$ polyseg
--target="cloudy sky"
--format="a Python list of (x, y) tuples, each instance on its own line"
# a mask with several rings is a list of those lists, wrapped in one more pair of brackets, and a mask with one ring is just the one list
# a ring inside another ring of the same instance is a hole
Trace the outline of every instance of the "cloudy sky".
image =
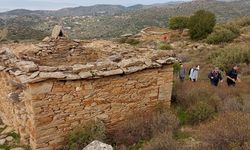
[(98, 4), (117, 4), (127, 6), (129, 6), (137, 4), (148, 4), (161, 3), (165, 3), (171, 1), (189, 1), (187, 0), (0, 0), (0, 11), (2, 11), (20, 8), (28, 9), (33, 10), (50, 10), (59, 9), (65, 7), (85, 6), (88, 6)]

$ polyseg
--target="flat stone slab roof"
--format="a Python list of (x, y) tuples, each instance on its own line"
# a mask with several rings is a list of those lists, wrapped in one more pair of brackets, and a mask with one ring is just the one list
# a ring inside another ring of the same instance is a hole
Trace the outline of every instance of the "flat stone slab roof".
[(61, 37), (57, 39), (47, 38), (41, 43), (29, 46), (33, 48), (24, 49), (17, 54), (7, 48), (2, 48), (0, 51), (0, 70), (15, 76), (21, 83), (33, 83), (43, 81), (48, 79), (69, 80), (90, 79), (94, 79), (109, 76), (123, 74), (128, 74), (151, 68), (158, 68), (167, 65), (173, 64), (176, 60), (172, 51), (160, 50), (154, 50), (143, 48), (136, 48), (127, 44), (118, 44), (111, 41), (99, 40), (87, 41), (71, 40), (64, 37)]

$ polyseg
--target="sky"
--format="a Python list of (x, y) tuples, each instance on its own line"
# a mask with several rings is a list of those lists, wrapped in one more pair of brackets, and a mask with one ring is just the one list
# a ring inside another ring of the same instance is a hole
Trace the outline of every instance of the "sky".
[(66, 7), (67, 7), (88, 6), (98, 4), (111, 4), (120, 5), (129, 6), (137, 4), (146, 4), (144, 5), (159, 3), (165, 3), (171, 1), (189, 1), (187, 0), (0, 0), (0, 11), (3, 11), (15, 9), (20, 9), (41, 10), (54, 10)]

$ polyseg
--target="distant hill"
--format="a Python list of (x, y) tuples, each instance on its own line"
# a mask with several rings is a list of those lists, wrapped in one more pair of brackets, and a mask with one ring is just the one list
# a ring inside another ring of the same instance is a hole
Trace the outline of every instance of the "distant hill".
[(126, 33), (135, 33), (148, 26), (153, 26), (166, 27), (168, 19), (173, 16), (180, 15), (190, 15), (194, 12), (200, 9), (208, 10), (216, 14), (217, 20), (220, 22), (246, 15), (250, 15), (250, 0), (230, 1), (224, 1), (206, 0), (198, 1), (176, 3), (172, 3), (149, 5), (137, 5), (129, 7), (126, 7), (118, 5), (97, 5), (86, 7), (82, 6), (73, 8), (66, 8), (55, 11), (33, 11), (21, 9), (0, 13), (0, 29), (8, 29), (8, 35), (6, 38), (11, 40), (34, 39), (42, 39), (45, 35), (49, 35), (51, 28), (56, 24), (63, 24), (66, 34), (72, 38), (111, 38), (119, 36)]

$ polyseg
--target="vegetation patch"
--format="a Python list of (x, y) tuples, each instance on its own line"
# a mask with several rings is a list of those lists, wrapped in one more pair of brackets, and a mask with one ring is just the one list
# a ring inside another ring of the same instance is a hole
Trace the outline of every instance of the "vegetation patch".
[(228, 42), (232, 41), (240, 35), (240, 31), (238, 26), (231, 24), (227, 24), (229, 25), (219, 25), (215, 27), (213, 32), (208, 36), (206, 40), (207, 40), (207, 43), (212, 44), (216, 44)]
[(214, 149), (249, 149), (250, 137), (250, 130), (249, 126), (250, 122), (250, 115), (246, 113), (238, 112), (229, 112), (231, 113), (227, 113), (219, 115), (215, 120), (207, 124), (203, 125), (200, 129), (200, 133), (199, 135), (201, 139), (209, 145), (208, 147)]
[(205, 38), (212, 32), (214, 27), (216, 23), (215, 15), (212, 13), (208, 11), (202, 10), (198, 10), (200, 11), (195, 12), (195, 14), (190, 17), (189, 24), (188, 23), (189, 31), (191, 39), (198, 40), (204, 39)]
[(95, 140), (104, 141), (106, 138), (106, 131), (104, 123), (101, 121), (88, 121), (90, 122), (86, 122), (85, 124), (78, 127), (77, 127), (70, 132), (66, 140), (66, 145), (64, 148), (64, 149), (69, 150), (78, 150), (82, 149), (90, 143)]
[(226, 46), (226, 47), (219, 50), (210, 54), (209, 59), (214, 65), (220, 67), (220, 68), (225, 70), (230, 68), (232, 66), (230, 65), (237, 64), (246, 63), (248, 66), (250, 62), (250, 51), (249, 44), (245, 44), (245, 43), (243, 44), (233, 44)]
[(210, 105), (204, 102), (200, 102), (196, 104), (190, 108), (189, 107), (188, 114), (188, 122), (191, 124), (198, 124), (211, 118), (212, 118), (215, 113), (215, 109)]
[(126, 43), (132, 45), (136, 45), (140, 43), (140, 41), (136, 39), (127, 37), (123, 37), (119, 39), (118, 42), (121, 43)]
[(189, 17), (183, 16), (175, 16), (177, 17), (173, 17), (169, 19), (169, 28), (171, 29), (175, 29), (173, 30), (178, 29), (184, 29), (188, 27)]
[(172, 50), (174, 48), (171, 46), (172, 45), (162, 42), (160, 43), (159, 44), (158, 48), (162, 50)]
[(142, 143), (142, 142), (149, 141), (154, 137), (159, 135), (161, 133), (171, 133), (178, 128), (178, 121), (176, 117), (173, 113), (166, 109), (163, 109), (160, 105), (155, 111), (146, 113), (134, 113), (137, 115), (134, 115), (128, 118), (126, 123), (121, 125), (113, 131), (110, 133), (109, 137), (110, 137), (113, 144), (118, 146), (123, 145), (129, 148), (141, 147)]

